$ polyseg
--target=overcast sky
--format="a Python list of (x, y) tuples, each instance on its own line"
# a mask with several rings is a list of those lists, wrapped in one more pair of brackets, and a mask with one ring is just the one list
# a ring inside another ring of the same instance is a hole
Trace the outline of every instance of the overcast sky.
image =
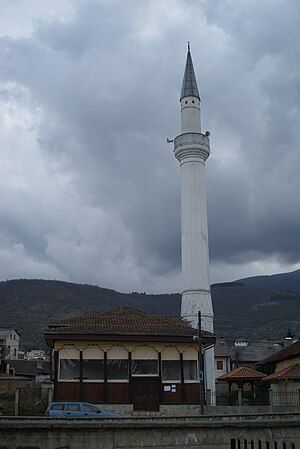
[(180, 170), (171, 145), (165, 140), (180, 134), (179, 98), (186, 59), (187, 41), (191, 41), (191, 50), (202, 103), (202, 129), (211, 131), (211, 155), (206, 164), (211, 273), (211, 282), (222, 282), (253, 275), (291, 271), (300, 267), (300, 175), (300, 1), (293, 0), (0, 0), (0, 279), (31, 278), (55, 279), (97, 285), (122, 291), (176, 292), (181, 290), (180, 243)]

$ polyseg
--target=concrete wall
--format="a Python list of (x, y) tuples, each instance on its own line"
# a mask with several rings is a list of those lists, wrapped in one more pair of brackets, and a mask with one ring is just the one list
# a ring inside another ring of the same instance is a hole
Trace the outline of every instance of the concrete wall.
[(129, 418), (97, 420), (81, 419), (62, 419), (58, 420), (51, 418), (30, 419), (0, 418), (0, 449), (131, 449), (151, 449), (155, 448), (164, 449), (232, 449), (242, 447), (253, 447), (257, 449), (259, 445), (263, 448), (267, 447), (266, 442), (272, 449), (276, 441), (278, 449), (295, 449), (300, 447), (300, 414), (275, 415), (221, 416), (207, 417)]

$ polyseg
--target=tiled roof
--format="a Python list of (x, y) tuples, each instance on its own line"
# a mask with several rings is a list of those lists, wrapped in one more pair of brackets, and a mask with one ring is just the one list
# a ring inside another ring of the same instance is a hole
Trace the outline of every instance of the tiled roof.
[(188, 323), (182, 320), (177, 317), (165, 316), (134, 309), (127, 307), (120, 307), (108, 311), (96, 313), (89, 315), (78, 316), (55, 323), (50, 324), (48, 329), (44, 332), (47, 334), (78, 334), (101, 335), (105, 334), (134, 335), (191, 336), (197, 335), (197, 329), (192, 328)]
[(284, 379), (300, 379), (300, 368), (299, 364), (295, 364), (290, 366), (289, 366), (282, 369), (268, 376), (263, 380), (267, 381), (272, 381)]
[(49, 374), (50, 372), (50, 362), (45, 360), (41, 361), (31, 360), (6, 360), (5, 363), (15, 370), (15, 374), (22, 375), (28, 375)]
[(270, 347), (265, 344), (254, 343), (247, 346), (235, 346), (231, 348), (230, 352), (232, 360), (242, 363), (250, 362), (255, 363), (259, 362), (267, 357), (274, 354), (274, 352), (278, 352), (278, 348), (274, 347)]
[(290, 359), (291, 359), (300, 355), (300, 340), (298, 339), (297, 341), (291, 344), (287, 347), (278, 352), (277, 352), (269, 357), (266, 358), (261, 361), (262, 364), (275, 363), (276, 363), (283, 360)]
[(228, 381), (245, 380), (243, 381), (252, 380), (259, 380), (264, 378), (267, 376), (264, 374), (249, 368), (245, 367), (239, 367), (217, 378), (216, 380), (221, 381)]

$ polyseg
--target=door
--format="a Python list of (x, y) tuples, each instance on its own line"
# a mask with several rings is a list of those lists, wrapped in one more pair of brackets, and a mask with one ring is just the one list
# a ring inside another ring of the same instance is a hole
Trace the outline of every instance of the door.
[(160, 384), (159, 379), (149, 378), (132, 378), (133, 386), (133, 407), (134, 411), (159, 411), (159, 394)]

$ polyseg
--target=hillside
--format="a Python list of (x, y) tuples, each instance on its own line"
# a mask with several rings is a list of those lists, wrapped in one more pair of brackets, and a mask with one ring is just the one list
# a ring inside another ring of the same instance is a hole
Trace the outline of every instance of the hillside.
[[(1, 306), (0, 327), (14, 327), (21, 333), (21, 341), (23, 349), (30, 349), (36, 347), (45, 347), (43, 335), (43, 330), (50, 322), (79, 314), (84, 314), (124, 305), (166, 315), (180, 315), (180, 294), (148, 295), (144, 293), (136, 293), (126, 294), (90, 285), (83, 285), (57, 281), (35, 280), (13, 280), (0, 283), (0, 302)], [(282, 338), (290, 327), (295, 335), (300, 335), (300, 294), (263, 288), (250, 287), (237, 283), (226, 283), (212, 285), (212, 294), (215, 317), (215, 331), (232, 343), (233, 338), (242, 336), (254, 340), (260, 338)]]
[(287, 291), (300, 292), (300, 269), (295, 271), (291, 272), (272, 275), (256, 276), (247, 278), (240, 279), (236, 281), (248, 286), (252, 286), (264, 288), (270, 288)]

